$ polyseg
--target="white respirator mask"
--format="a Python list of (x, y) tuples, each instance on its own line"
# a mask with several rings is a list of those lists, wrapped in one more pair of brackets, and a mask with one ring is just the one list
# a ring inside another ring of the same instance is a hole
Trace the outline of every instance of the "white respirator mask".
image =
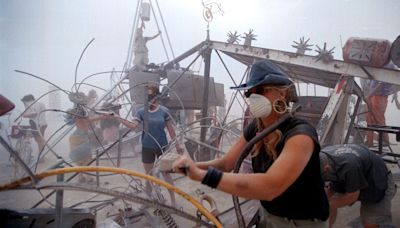
[(266, 117), (267, 116), (271, 114), (272, 108), (271, 102), (268, 98), (264, 96), (259, 94), (253, 93), (248, 97), (249, 109), (252, 115), (256, 118)]

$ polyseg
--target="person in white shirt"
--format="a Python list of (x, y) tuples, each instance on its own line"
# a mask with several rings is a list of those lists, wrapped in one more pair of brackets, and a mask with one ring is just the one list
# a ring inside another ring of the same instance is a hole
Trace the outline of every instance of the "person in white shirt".
[(32, 129), (34, 130), (33, 132), (33, 136), (38, 146), (39, 154), (41, 153), (45, 146), (45, 142), (44, 138), (46, 127), (47, 129), (47, 124), (44, 109), (45, 111), (45, 106), (43, 103), (39, 102), (35, 102), (35, 98), (32, 94), (28, 94), (21, 99), (26, 109), (23, 114), (22, 117), (28, 118)]

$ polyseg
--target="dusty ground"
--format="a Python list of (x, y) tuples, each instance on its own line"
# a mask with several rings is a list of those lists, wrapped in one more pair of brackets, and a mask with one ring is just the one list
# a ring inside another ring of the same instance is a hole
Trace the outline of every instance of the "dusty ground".
[[(199, 190), (209, 194), (216, 201), (219, 212), (222, 212), (232, 207), (233, 205), (231, 196), (226, 194), (191, 181), (174, 173), (175, 184), (183, 191), (196, 198)], [(29, 190), (19, 190), (17, 191), (8, 191), (0, 192), (0, 208), (29, 208), (41, 198), (37, 191)], [(347, 224), (359, 216), (359, 202), (354, 205), (339, 210), (338, 219), (334, 227), (351, 227)], [(143, 172), (143, 170), (139, 156), (136, 157), (131, 148), (125, 147), (123, 155), (129, 157), (122, 161), (121, 167), (135, 170)], [(0, 183), (5, 183), (11, 179), (11, 167), (8, 160), (8, 154), (1, 146), (0, 151)], [(95, 196), (95, 194), (75, 191), (66, 191), (64, 197), (64, 206), (69, 206)], [(113, 176), (101, 177), (100, 180), (102, 186), (111, 189), (122, 190), (121, 183), (123, 183), (127, 186), (126, 182), (120, 175)], [(98, 211), (97, 216), (98, 221), (102, 221), (109, 215), (116, 214), (118, 210), (125, 208), (121, 201), (108, 206), (103, 209)], [(392, 211), (395, 226), (400, 228), (400, 195), (398, 192), (393, 200)], [(177, 196), (178, 207), (192, 215), (196, 215), (196, 209), (181, 197)], [(49, 154), (44, 161), (39, 164), (39, 170), (44, 170), (56, 162), (55, 157)], [(65, 141), (57, 145), (54, 149), (68, 159), (67, 145)], [(174, 217), (176, 222), (182, 227), (194, 226), (194, 223), (178, 217)], [(54, 197), (50, 197), (47, 203), (43, 203), (40, 207), (48, 207), (54, 203)], [(99, 196), (94, 199), (101, 201), (110, 198), (105, 196)], [(397, 173), (400, 171), (396, 165), (391, 165), (393, 172)], [(113, 165), (108, 161), (102, 161), (100, 165)], [(164, 188), (162, 192), (164, 196), (168, 196), (167, 192)], [(80, 207), (88, 207), (94, 204), (84, 204)], [(56, 178), (49, 178), (44, 181), (54, 181)], [(146, 221), (140, 221), (144, 224), (140, 226), (146, 226)], [(400, 185), (399, 179), (397, 179), (397, 185)], [(49, 191), (41, 191), (44, 194)], [(146, 197), (143, 194), (141, 196)], [(140, 207), (140, 205), (135, 206)]]

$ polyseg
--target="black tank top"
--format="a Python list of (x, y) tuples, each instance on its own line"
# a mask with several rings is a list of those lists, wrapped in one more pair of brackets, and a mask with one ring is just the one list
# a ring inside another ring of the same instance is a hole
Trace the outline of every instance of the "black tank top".
[[(278, 157), (284, 147), (284, 143), (291, 137), (295, 135), (302, 134), (310, 136), (314, 142), (314, 151), (308, 163), (303, 171), (296, 181), (285, 191), (281, 195), (270, 201), (261, 200), (261, 204), (270, 214), (291, 219), (319, 219), (325, 221), (329, 215), (329, 204), (324, 189), (324, 185), (320, 171), (320, 164), (319, 157), (320, 147), (316, 131), (312, 126), (305, 121), (294, 117), (282, 124), (279, 129), (282, 133), (282, 138), (277, 145)], [(256, 157), (252, 158), (252, 165), (255, 173), (265, 173), (274, 161), (265, 152), (263, 147), (260, 152)], [(249, 142), (257, 133), (256, 121), (255, 120), (244, 129), (244, 137)]]

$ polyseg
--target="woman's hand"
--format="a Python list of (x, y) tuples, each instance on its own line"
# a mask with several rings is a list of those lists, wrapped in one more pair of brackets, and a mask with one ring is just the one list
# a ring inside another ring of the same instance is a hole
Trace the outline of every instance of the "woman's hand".
[(181, 173), (187, 176), (191, 179), (193, 180), (200, 181), (202, 180), (206, 172), (206, 171), (199, 168), (197, 166), (194, 162), (194, 161), (189, 158), (185, 155), (181, 155), (178, 159), (174, 161), (173, 165), (172, 165), (174, 172)]

